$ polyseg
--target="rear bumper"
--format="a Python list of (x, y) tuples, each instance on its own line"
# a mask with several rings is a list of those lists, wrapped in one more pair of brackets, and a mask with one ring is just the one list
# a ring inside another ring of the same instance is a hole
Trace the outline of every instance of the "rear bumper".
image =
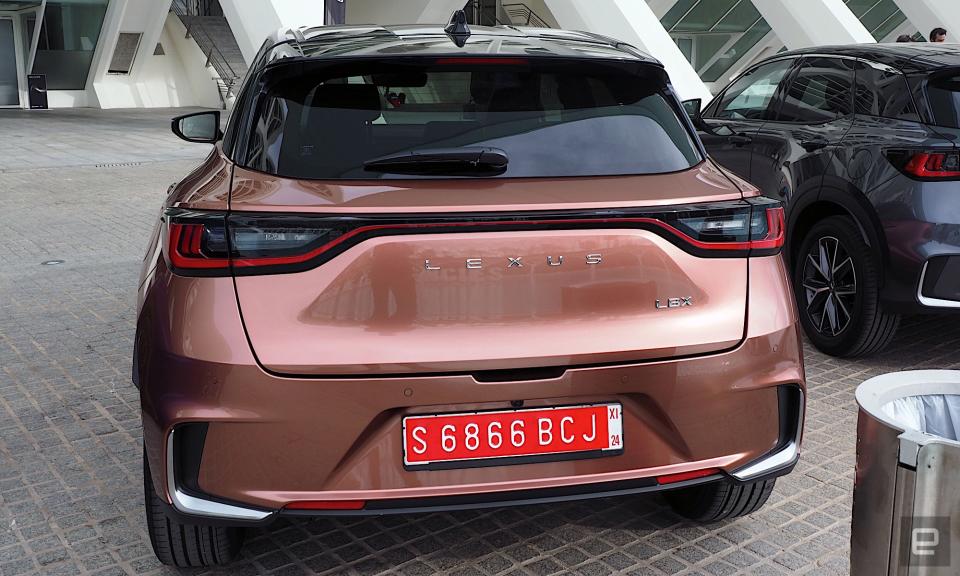
[(345, 510), (298, 510), (259, 508), (224, 501), (190, 488), (178, 477), (191, 473), (178, 464), (176, 430), (169, 432), (166, 450), (166, 482), (170, 503), (167, 513), (185, 522), (237, 526), (261, 526), (271, 523), (280, 517), (368, 516), (435, 512), (542, 504), (632, 495), (678, 489), (714, 482), (748, 483), (789, 474), (798, 462), (803, 422), (804, 397), (800, 387), (784, 385), (781, 396), (780, 414), (785, 420), (787, 436), (781, 437), (776, 447), (758, 459), (730, 473), (717, 470), (699, 477), (674, 481), (664, 477), (641, 477), (627, 480), (577, 484), (566, 486), (491, 492), (478, 492), (430, 497), (383, 499), (366, 501), (361, 508)]
[(894, 180), (886, 186), (896, 191), (896, 201), (886, 201), (877, 207), (887, 244), (886, 248), (889, 258), (881, 297), (887, 310), (902, 313), (915, 313), (960, 311), (960, 188), (960, 182), (917, 182), (902, 177)]
[[(256, 525), (293, 512), (283, 510), (289, 503), (304, 501), (364, 501), (362, 510), (312, 511), (308, 514), (380, 514), (546, 502), (654, 491), (711, 481), (747, 482), (790, 472), (797, 459), (804, 406), (804, 375), (795, 311), (787, 277), (779, 258), (752, 259), (750, 300), (745, 339), (731, 351), (703, 356), (626, 365), (570, 368), (557, 377), (517, 382), (477, 382), (470, 374), (383, 378), (293, 378), (270, 375), (255, 364), (238, 317), (221, 314), (216, 323), (203, 323), (202, 341), (169, 331), (168, 317), (200, 317), (209, 308), (221, 310), (236, 304), (229, 279), (192, 279), (188, 299), (169, 298), (162, 292), (171, 282), (150, 282), (157, 294), (146, 293), (138, 330), (140, 334), (138, 366), (146, 450), (155, 488), (171, 505), (171, 512), (205, 522)], [(612, 457), (466, 469), (409, 471), (403, 468), (400, 423), (404, 415), (508, 408), (521, 402), (527, 408), (616, 401), (624, 406), (624, 454)], [(714, 469), (716, 473), (679, 484), (662, 484), (657, 477)], [(203, 433), (179, 448), (178, 433), (202, 425)], [(176, 330), (190, 330), (190, 323), (176, 322)]]

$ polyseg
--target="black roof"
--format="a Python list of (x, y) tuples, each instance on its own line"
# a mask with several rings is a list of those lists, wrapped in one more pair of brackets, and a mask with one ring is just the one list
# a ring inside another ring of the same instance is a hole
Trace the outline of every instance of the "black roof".
[(471, 34), (461, 46), (438, 25), (407, 25), (403, 26), (348, 26), (303, 28), (276, 35), (274, 39), (275, 44), (266, 62), (287, 58), (369, 57), (382, 56), (451, 56), (480, 55), (526, 57), (534, 56), (628, 60), (660, 65), (659, 61), (632, 46), (613, 39), (594, 34), (553, 29), (504, 26), (488, 27), (470, 26)]
[(896, 68), (906, 73), (925, 72), (949, 66), (960, 66), (960, 45), (937, 43), (916, 42), (914, 43), (862, 44), (812, 47), (783, 52), (771, 58), (812, 54), (839, 55), (861, 58)]

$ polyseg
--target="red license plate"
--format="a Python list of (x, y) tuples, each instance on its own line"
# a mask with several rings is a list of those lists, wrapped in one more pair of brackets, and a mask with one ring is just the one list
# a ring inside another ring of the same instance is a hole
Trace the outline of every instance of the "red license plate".
[(537, 409), (494, 411), (404, 417), (403, 422), (404, 463), (407, 468), (445, 468), (512, 463), (508, 459), (520, 459), (516, 463), (620, 454), (623, 450), (622, 407), (619, 403), (604, 404)]

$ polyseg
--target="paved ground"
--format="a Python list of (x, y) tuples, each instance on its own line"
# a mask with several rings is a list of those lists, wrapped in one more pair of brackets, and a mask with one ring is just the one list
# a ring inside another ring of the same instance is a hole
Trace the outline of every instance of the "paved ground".
[[(45, 574), (175, 574), (155, 561), (143, 528), (138, 396), (129, 379), (137, 272), (152, 221), (168, 184), (186, 172), (205, 152), (204, 146), (182, 146), (165, 130), (170, 111), (111, 114), (90, 111), (31, 114), (0, 112), (0, 146), (34, 151), (52, 158), (42, 162), (62, 168), (33, 167), (0, 154), (0, 575)], [(833, 360), (807, 349), (811, 390), (805, 452), (796, 472), (780, 482), (769, 505), (754, 517), (702, 528), (684, 523), (654, 497), (489, 511), (359, 520), (286, 523), (252, 533), (240, 562), (221, 574), (302, 574), (321, 573), (464, 574), (846, 574), (855, 436), (854, 386), (870, 376), (903, 368), (959, 368), (960, 324), (948, 318), (909, 320), (891, 350), (876, 358), (854, 362)], [(142, 165), (98, 168), (90, 164), (114, 164), (121, 160)], [(40, 264), (53, 259), (66, 261), (54, 267)]]

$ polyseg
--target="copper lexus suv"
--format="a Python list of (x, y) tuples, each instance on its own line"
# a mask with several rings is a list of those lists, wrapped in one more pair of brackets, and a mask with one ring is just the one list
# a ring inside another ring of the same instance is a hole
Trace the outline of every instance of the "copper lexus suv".
[(681, 516), (707, 522), (754, 512), (767, 500), (776, 479), (796, 465), (806, 400), (796, 309), (780, 252), (784, 237), (783, 207), (709, 160), (660, 63), (630, 46), (599, 36), (553, 30), (466, 27), (459, 13), (448, 27), (305, 28), (272, 38), (258, 53), (223, 134), (215, 111), (177, 118), (173, 130), (186, 140), (216, 144), (205, 163), (169, 191), (142, 269), (133, 376), (141, 392), (147, 522), (155, 552), (163, 562), (183, 566), (220, 565), (238, 553), (245, 527), (264, 525), (281, 516), (372, 515), (552, 502), (659, 491)]

